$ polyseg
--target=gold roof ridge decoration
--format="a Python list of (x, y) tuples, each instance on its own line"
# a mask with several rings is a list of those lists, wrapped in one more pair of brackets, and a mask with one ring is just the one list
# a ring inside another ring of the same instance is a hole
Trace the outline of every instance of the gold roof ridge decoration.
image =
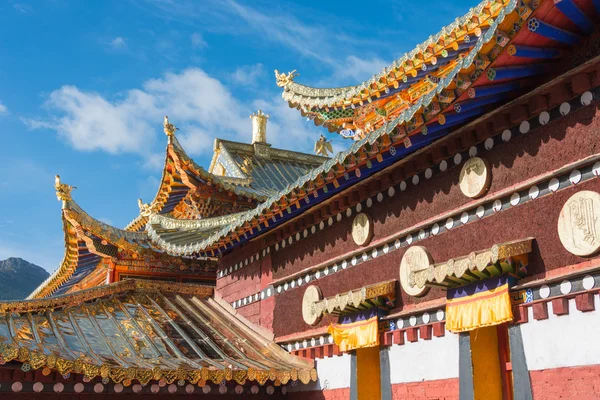
[[(515, 269), (514, 260), (531, 252), (533, 239), (532, 237), (493, 245), (491, 248), (472, 252), (468, 255), (450, 259), (445, 262), (432, 264), (426, 269), (409, 273), (409, 283), (421, 288), (427, 286), (454, 287), (505, 273), (522, 273)], [(526, 266), (527, 260), (522, 258), (521, 262)]]
[(55, 181), (54, 185), (56, 193), (57, 199), (64, 202), (66, 201), (70, 201), (72, 197), (71, 198), (71, 193), (73, 189), (76, 189), (76, 187), (66, 184), (61, 182), (61, 179), (59, 175), (55, 175)]
[[(220, 384), (224, 381), (231, 381), (241, 385), (249, 381), (263, 385), (270, 381), (276, 385), (298, 380), (305, 384), (318, 379), (312, 362), (291, 355), (259, 332), (255, 326), (239, 318), (212, 298), (213, 288), (199, 285), (139, 280), (127, 280), (118, 283), (81, 291), (75, 294), (34, 301), (0, 302), (0, 312), (4, 315), (0, 320), (0, 352), (4, 362), (16, 361), (24, 364), (22, 369), (41, 369), (43, 376), (55, 371), (63, 375), (79, 374), (88, 379), (102, 378), (128, 387), (136, 380), (143, 384), (155, 381), (168, 384), (186, 382), (203, 386), (209, 382)], [(19, 323), (19, 334), (8, 327)], [(108, 337), (106, 330), (119, 332)], [(65, 331), (69, 332), (70, 338), (65, 338)], [(95, 337), (93, 342), (85, 337)]]

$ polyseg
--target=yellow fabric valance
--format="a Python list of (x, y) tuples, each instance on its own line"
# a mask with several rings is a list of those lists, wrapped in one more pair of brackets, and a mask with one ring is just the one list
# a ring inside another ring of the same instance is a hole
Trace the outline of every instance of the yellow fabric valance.
[(344, 352), (356, 349), (370, 347), (379, 345), (378, 324), (378, 316), (374, 316), (368, 319), (347, 324), (333, 324), (329, 326), (327, 332), (332, 335), (335, 344), (339, 347), (340, 351)]
[(509, 289), (510, 285), (508, 276), (501, 277), (479, 282), (459, 288), (449, 290), (446, 306), (446, 329), (452, 332), (462, 332), (469, 331), (483, 327), (497, 325), (513, 320), (513, 316)]

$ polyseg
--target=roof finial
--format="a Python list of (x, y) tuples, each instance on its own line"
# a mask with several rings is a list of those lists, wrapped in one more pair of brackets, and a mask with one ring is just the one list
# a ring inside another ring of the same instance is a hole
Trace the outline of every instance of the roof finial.
[(71, 194), (72, 189), (76, 189), (76, 187), (67, 184), (61, 183), (60, 175), (56, 175), (55, 178), (55, 187), (57, 199), (60, 201), (72, 201)]
[(328, 152), (329, 152), (333, 153), (333, 149), (331, 143), (331, 141), (326, 140), (325, 136), (321, 135), (320, 134), (320, 138), (316, 141), (314, 149), (315, 153), (315, 154), (327, 157), (329, 156)]
[(145, 203), (143, 203), (142, 199), (138, 199), (138, 204), (140, 211), (140, 215), (144, 217), (149, 217), (152, 212), (151, 207), (149, 204)]
[(257, 143), (267, 143), (266, 133), (266, 129), (267, 121), (270, 118), (269, 115), (263, 113), (262, 110), (258, 110), (258, 111), (250, 115), (250, 119), (252, 120), (253, 130), (252, 144)]
[(291, 83), (296, 76), (300, 75), (294, 70), (286, 74), (285, 73), (281, 73), (280, 74), (278, 70), (273, 71), (275, 72), (276, 82), (279, 87), (285, 87)]
[(165, 134), (169, 137), (175, 136), (174, 135), (176, 130), (178, 130), (178, 128), (173, 125), (173, 124), (169, 122), (168, 116), (165, 116), (163, 125)]

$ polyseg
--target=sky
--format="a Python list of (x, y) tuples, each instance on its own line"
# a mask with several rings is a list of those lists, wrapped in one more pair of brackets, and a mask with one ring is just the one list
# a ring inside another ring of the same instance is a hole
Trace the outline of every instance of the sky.
[(270, 116), (267, 138), (273, 146), (309, 153), (321, 133), (332, 139), (337, 150), (352, 144), (302, 118), (297, 110), (289, 108), (275, 82), (273, 70), (298, 72), (297, 82), (316, 87), (332, 87), (360, 84), (476, 5), (478, 0), (380, 1), (346, 1), (136, 0), (79, 1), (75, 0), (0, 1), (0, 247), (0, 260), (18, 256), (53, 272), (65, 253), (60, 208), (53, 189), (54, 175), (60, 174), (64, 182), (77, 187), (72, 198), (91, 216), (117, 227), (123, 227), (138, 214), (137, 198), (151, 202), (158, 188), (167, 141), (161, 125), (165, 114), (180, 129), (176, 136), (198, 164), (208, 167), (215, 137), (245, 142), (252, 140), (250, 114), (260, 108)]

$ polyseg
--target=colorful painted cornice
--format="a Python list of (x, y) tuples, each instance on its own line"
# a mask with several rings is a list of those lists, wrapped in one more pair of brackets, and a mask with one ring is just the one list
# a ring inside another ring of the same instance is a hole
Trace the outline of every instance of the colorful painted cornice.
[[(424, 42), (360, 85), (337, 88), (313, 88), (294, 82), (294, 74), (280, 74), (276, 71), (277, 84), (284, 89), (282, 96), (291, 106), (299, 108), (303, 115), (313, 118), (317, 125), (326, 124), (332, 132), (340, 129), (368, 131), (398, 116), (399, 113), (414, 105), (424, 96), (440, 87), (445, 88), (444, 79), (453, 74), (453, 70), (459, 65), (464, 68), (463, 58), (468, 57), (474, 47), (490, 29), (494, 32), (490, 36), (496, 36), (496, 41), (509, 41), (511, 32), (496, 32), (495, 27), (515, 5), (515, 1), (497, 0), (486, 0)], [(487, 55), (480, 54), (474, 61), (479, 64), (489, 64), (490, 60)], [(470, 77), (465, 75), (463, 82), (468, 85)]]

